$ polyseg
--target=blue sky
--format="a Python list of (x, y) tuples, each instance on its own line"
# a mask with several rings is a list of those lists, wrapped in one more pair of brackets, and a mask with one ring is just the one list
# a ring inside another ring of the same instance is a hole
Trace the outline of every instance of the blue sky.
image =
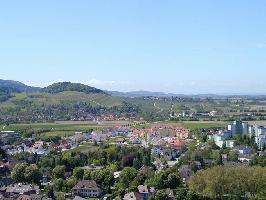
[(266, 93), (266, 0), (260, 0), (167, 0), (93, 0), (47, 0), (43, 1), (29, 0), (0, 1), (0, 78), (18, 80), (32, 85), (43, 86), (58, 81), (67, 81), (80, 82), (104, 89), (125, 91), (142, 90), (159, 91), (181, 93), (247, 93)]

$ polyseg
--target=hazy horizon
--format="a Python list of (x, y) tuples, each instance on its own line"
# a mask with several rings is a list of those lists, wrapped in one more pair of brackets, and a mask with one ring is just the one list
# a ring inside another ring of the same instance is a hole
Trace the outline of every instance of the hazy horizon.
[(20, 81), (30, 85), (44, 87), (54, 82), (63, 81), (80, 82), (100, 89), (125, 92), (138, 90), (182, 94), (266, 94), (266, 56), (266, 11), (266, 2), (259, 0), (251, 1), (243, 0), (215, 2), (210, 0), (198, 1), (194, 0), (188, 1), (124, 1), (120, 0), (108, 1), (52, 1), (38, 2), (31, 0), (22, 1), (2, 2), (0, 9), (0, 78)]
[[(216, 95), (226, 96), (237, 95), (243, 96), (248, 95), (252, 96), (261, 95), (266, 95), (266, 93), (243, 93), (240, 92), (232, 93), (227, 92), (223, 93), (182, 93), (171, 92), (167, 92), (156, 90), (145, 90), (141, 89), (137, 90), (111, 90), (107, 88), (102, 87), (98, 87), (97, 84), (89, 84), (88, 82), (84, 82), (63, 80), (60, 80), (56, 81), (47, 83), (44, 85), (39, 85), (29, 84), (32, 82), (28, 82), (18, 81), (28, 86), (35, 87), (43, 88), (51, 85), (55, 83), (62, 82), (80, 83), (83, 84), (93, 87), (95, 87), (104, 91), (114, 92), (129, 93), (162, 93), (166, 95), (174, 94), (175, 95)], [(3, 79), (0, 78), (0, 80), (13, 81), (17, 81), (19, 80)]]

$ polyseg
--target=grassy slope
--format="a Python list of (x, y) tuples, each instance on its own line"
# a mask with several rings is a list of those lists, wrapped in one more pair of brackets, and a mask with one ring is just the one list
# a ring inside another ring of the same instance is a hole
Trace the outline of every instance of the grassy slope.
[(54, 94), (46, 93), (26, 93), (14, 94), (16, 95), (5, 102), (0, 103), (0, 112), (7, 113), (9, 112), (10, 108), (15, 108), (19, 107), (22, 114), (27, 114), (27, 108), (34, 106), (39, 107), (43, 106), (56, 105), (63, 103), (69, 104), (73, 103), (84, 102), (88, 103), (94, 107), (98, 107), (100, 106), (104, 107), (109, 108), (116, 106), (118, 107), (122, 105), (124, 101), (137, 105), (140, 109), (139, 115), (149, 120), (151, 115), (154, 122), (155, 121), (165, 119), (169, 119), (169, 113), (175, 112), (181, 112), (186, 110), (190, 112), (201, 112), (205, 111), (205, 112), (214, 110), (227, 112), (231, 109), (243, 109), (249, 106), (248, 102), (243, 106), (238, 107), (238, 103), (222, 102), (210, 102), (206, 101), (200, 102), (181, 102), (166, 100), (167, 101), (157, 100), (146, 100), (139, 98), (131, 99), (133, 98), (124, 98), (116, 97), (109, 95), (101, 93), (92, 93), (88, 94), (80, 92), (67, 91), (63, 92)]
[(31, 102), (35, 105), (40, 106), (44, 105), (48, 105), (64, 103), (69, 103), (84, 102), (89, 103), (93, 106), (100, 106), (109, 107), (118, 106), (122, 105), (123, 100), (122, 99), (118, 97), (114, 97), (104, 94), (87, 94), (79, 92), (70, 92), (66, 91), (68, 92), (56, 93), (58, 94), (40, 93), (31, 93), (27, 94), (25, 93), (15, 94), (15, 97), (12, 98), (7, 101), (0, 104), (0, 108), (6, 108), (15, 107), (19, 104), (24, 102)]

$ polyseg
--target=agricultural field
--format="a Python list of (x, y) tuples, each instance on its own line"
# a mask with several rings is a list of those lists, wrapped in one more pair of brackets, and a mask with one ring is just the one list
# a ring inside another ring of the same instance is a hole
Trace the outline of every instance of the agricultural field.
[(141, 128), (149, 126), (149, 125), (144, 122), (140, 122), (120, 121), (109, 121), (95, 122), (87, 121), (89, 122), (73, 121), (58, 121), (54, 123), (31, 123), (19, 124), (1, 125), (0, 127), (0, 131), (16, 131), (23, 134), (24, 133), (34, 133), (34, 137), (46, 139), (52, 137), (68, 137), (74, 135), (75, 132), (81, 131), (85, 131), (98, 130), (98, 131), (116, 126), (130, 126), (138, 128)]
[(95, 125), (82, 124), (76, 125), (78, 124), (53, 124), (47, 123), (49, 124), (12, 124), (7, 126), (5, 125), (1, 126), (3, 131), (8, 130), (16, 130), (14, 131), (23, 130), (32, 130), (36, 131), (41, 130), (63, 131), (84, 131), (92, 129), (99, 129), (107, 127), (110, 127), (110, 125), (99, 125), (95, 124)]
[(183, 122), (182, 125), (187, 128), (191, 130), (206, 128), (226, 128), (229, 123), (230, 122), (207, 122), (209, 121), (204, 122), (200, 121), (201, 122)]
[(223, 121), (218, 122), (216, 121), (186, 121), (180, 122), (164, 121), (166, 122), (161, 122), (153, 123), (151, 124), (170, 125), (179, 125), (191, 130), (206, 128), (226, 128), (227, 126), (230, 122), (226, 121), (227, 122)]
[(69, 137), (74, 135), (74, 131), (51, 131), (47, 132), (38, 134), (36, 134), (35, 138), (36, 136), (36, 138), (45, 139), (56, 137)]
[(98, 150), (100, 148), (99, 146), (95, 146), (94, 143), (86, 142), (87, 143), (83, 143), (76, 148), (70, 151), (74, 152), (85, 153), (92, 151)]
[(21, 134), (32, 133), (33, 137), (45, 139), (58, 136), (59, 137), (68, 137), (73, 135), (77, 131), (101, 130), (115, 125), (115, 123), (104, 123), (100, 124), (94, 123), (82, 123), (68, 122), (65, 122), (61, 123), (42, 123), (20, 124), (11, 124), (7, 126), (8, 125), (1, 125), (1, 131), (16, 131)]
[[(147, 128), (151, 127), (151, 125), (155, 124), (180, 125), (191, 130), (199, 129), (204, 128), (226, 128), (230, 122), (204, 121), (194, 121), (177, 122), (165, 121), (153, 123), (137, 122), (133, 123), (127, 122), (120, 122), (114, 121), (97, 123), (89, 122), (80, 122), (62, 121), (64, 122), (48, 123), (42, 123), (20, 124), (11, 124), (7, 126), (2, 124), (1, 131), (5, 131), (10, 130), (21, 132), (32, 132), (36, 133), (36, 137), (41, 138), (47, 138), (56, 136), (65, 137), (72, 136), (77, 131), (101, 130), (119, 125), (126, 126), (128, 125), (132, 127), (139, 128)], [(266, 124), (266, 122), (261, 121), (257, 124)]]

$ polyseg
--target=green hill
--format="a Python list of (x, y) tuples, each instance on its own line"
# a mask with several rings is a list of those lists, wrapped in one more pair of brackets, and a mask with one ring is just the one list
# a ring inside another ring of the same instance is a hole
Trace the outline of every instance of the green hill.
[(40, 90), (40, 88), (36, 87), (34, 87), (28, 86), (20, 82), (11, 80), (4, 80), (0, 79), (0, 89), (10, 92), (36, 92)]
[(35, 87), (28, 86), (20, 82), (11, 80), (4, 80), (0, 79), (0, 102), (2, 102), (6, 101), (12, 97), (14, 96), (13, 93), (30, 92), (36, 92), (41, 88)]
[(116, 96), (113, 96), (99, 89), (78, 83), (64, 82), (59, 82), (39, 90), (35, 91), (30, 91), (26, 89), (23, 91), (22, 89), (12, 90), (10, 88), (17, 88), (9, 86), (9, 89), (1, 88), (0, 86), (0, 121), (40, 121), (67, 120), (92, 119), (107, 115), (132, 117), (143, 117), (146, 119), (155, 121), (162, 120), (169, 117), (169, 113), (171, 110), (171, 102), (151, 99), (135, 98), (128, 98)]
[(108, 94), (99, 89), (78, 83), (63, 82), (59, 83), (56, 83), (44, 88), (37, 92), (11, 92), (0, 88), (0, 121), (35, 121), (70, 120), (84, 118), (95, 118), (103, 115), (107, 115), (111, 114), (117, 116), (129, 115), (128, 116), (136, 115), (137, 111), (137, 107), (133, 104), (129, 103), (124, 99), (120, 97), (115, 97)]
[(57, 82), (59, 83), (55, 83), (47, 87), (46, 87), (41, 90), (42, 92), (51, 93), (53, 94), (67, 91), (71, 91), (87, 93), (87, 94), (94, 93), (106, 93), (101, 90), (93, 87), (92, 87), (82, 84), (78, 83), (64, 82)]
[(88, 93), (72, 91), (63, 91), (65, 92), (53, 93), (55, 94), (47, 93), (16, 93), (12, 95), (15, 95), (4, 102), (0, 103), (0, 117), (3, 119), (9, 118), (15, 120), (20, 120), (24, 121), (33, 120), (69, 120), (74, 118), (78, 118), (84, 116), (97, 116), (108, 113), (114, 113), (118, 114), (122, 112), (124, 108), (127, 103), (122, 99), (118, 97), (113, 97), (104, 93)]

